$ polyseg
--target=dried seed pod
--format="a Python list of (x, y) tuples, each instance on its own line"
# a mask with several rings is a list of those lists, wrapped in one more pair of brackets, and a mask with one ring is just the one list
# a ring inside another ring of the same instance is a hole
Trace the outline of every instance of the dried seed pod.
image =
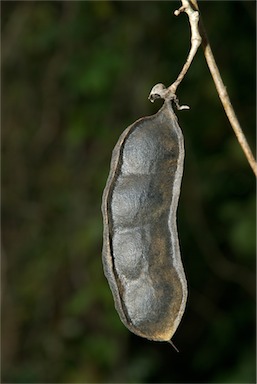
[(181, 260), (176, 222), (176, 214), (183, 170), (184, 152), (183, 136), (170, 102), (166, 100), (163, 106), (155, 115), (139, 119), (122, 133), (113, 151), (110, 172), (103, 195), (102, 210), (104, 221), (103, 258), (104, 271), (112, 291), (116, 308), (123, 323), (134, 333), (151, 340), (162, 341), (169, 341), (178, 327), (185, 308), (187, 293), (187, 284)]

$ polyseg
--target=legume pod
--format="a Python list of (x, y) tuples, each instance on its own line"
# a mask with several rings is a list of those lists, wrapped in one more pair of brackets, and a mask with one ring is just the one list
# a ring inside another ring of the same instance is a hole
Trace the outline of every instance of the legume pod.
[(138, 335), (151, 340), (162, 341), (169, 341), (172, 337), (178, 326), (184, 312), (187, 295), (187, 285), (180, 254), (179, 244), (176, 221), (176, 215), (183, 171), (184, 153), (184, 140), (170, 101), (165, 101), (162, 107), (155, 115), (139, 119), (125, 130), (121, 135), (113, 151), (109, 177), (103, 194), (102, 209), (104, 225), (103, 251), (102, 256), (105, 275), (108, 280), (114, 298), (115, 306), (121, 319), (128, 329)]

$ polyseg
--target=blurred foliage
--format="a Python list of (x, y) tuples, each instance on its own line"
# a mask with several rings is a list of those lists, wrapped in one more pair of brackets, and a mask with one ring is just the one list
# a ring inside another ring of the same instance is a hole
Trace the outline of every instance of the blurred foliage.
[[(169, 86), (179, 73), (187, 54), (190, 39), (187, 16), (174, 17), (172, 12), (180, 6), (180, 2), (78, 1), (2, 1), (2, 221), (2, 383), (111, 383), (190, 382), (255, 383), (255, 179), (223, 111), (200, 49), (178, 92), (181, 103), (190, 105), (190, 110), (176, 112), (185, 135), (186, 159), (178, 216), (181, 250), (189, 287), (188, 305), (181, 324), (173, 339), (181, 353), (176, 353), (169, 344), (152, 342), (131, 334), (119, 320), (101, 264), (102, 229), (101, 196), (107, 178), (112, 148), (123, 130), (141, 116), (156, 113), (162, 102), (148, 103), (147, 97), (153, 85), (160, 81)], [(255, 150), (255, 25), (256, 3), (252, 1), (200, 2), (203, 17), (216, 58), (236, 111), (251, 147)]]

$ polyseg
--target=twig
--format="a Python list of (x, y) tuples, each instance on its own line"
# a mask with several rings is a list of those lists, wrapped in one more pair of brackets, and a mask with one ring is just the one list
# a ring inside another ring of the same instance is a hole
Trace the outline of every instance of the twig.
[(183, 79), (188, 70), (202, 40), (200, 35), (199, 32), (198, 26), (199, 18), (199, 13), (198, 11), (193, 9), (190, 5), (190, 1), (188, 0), (182, 0), (182, 7), (181, 7), (173, 13), (177, 16), (182, 12), (188, 13), (187, 14), (189, 19), (191, 30), (191, 47), (186, 61), (178, 77), (174, 83), (167, 89), (169, 89), (175, 94), (178, 86)]
[(188, 70), (197, 51), (197, 50), (201, 43), (201, 37), (199, 33), (198, 25), (199, 19), (199, 12), (193, 9), (190, 3), (190, 0), (182, 0), (182, 6), (177, 10), (173, 13), (177, 16), (182, 12), (186, 12), (188, 16), (190, 24), (191, 30), (191, 47), (188, 56), (184, 65), (182, 69), (175, 82), (174, 82), (167, 88), (161, 83), (155, 85), (152, 89), (148, 98), (153, 103), (157, 98), (161, 98), (167, 100), (171, 100), (175, 102), (177, 109), (181, 110), (184, 109), (189, 109), (189, 107), (184, 105), (180, 107), (176, 95), (176, 91), (179, 84), (180, 84)]
[[(257, 176), (257, 164), (247, 141), (241, 127), (232, 105), (225, 86), (223, 82), (218, 68), (215, 61), (208, 39), (208, 38), (202, 21), (200, 17), (199, 26), (200, 34), (202, 38), (202, 43), (207, 64), (211, 73), (213, 79), (219, 96), (226, 114), (233, 129), (239, 143), (255, 175)], [(199, 11), (197, 0), (190, 0), (195, 9)]]

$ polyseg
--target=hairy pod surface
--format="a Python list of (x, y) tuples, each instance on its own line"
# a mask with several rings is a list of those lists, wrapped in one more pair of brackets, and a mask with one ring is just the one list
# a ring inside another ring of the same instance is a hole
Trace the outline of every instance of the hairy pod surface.
[(170, 102), (166, 100), (162, 107), (155, 115), (139, 119), (122, 133), (113, 151), (109, 177), (103, 194), (102, 209), (104, 224), (103, 249), (102, 257), (105, 275), (108, 280), (114, 299), (116, 309), (122, 321), (128, 329), (138, 335), (151, 340), (162, 341), (169, 341), (178, 327), (185, 308), (187, 293), (187, 285), (180, 254), (179, 244), (176, 221), (176, 214), (183, 172), (184, 152), (184, 143), (183, 136)]

